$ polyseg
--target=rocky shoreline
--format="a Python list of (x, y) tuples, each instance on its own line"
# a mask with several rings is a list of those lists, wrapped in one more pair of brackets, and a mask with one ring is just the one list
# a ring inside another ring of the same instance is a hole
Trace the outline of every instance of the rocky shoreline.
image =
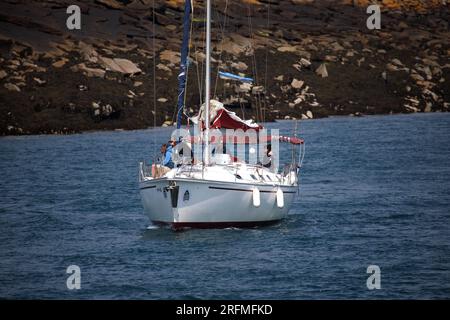
[[(450, 59), (449, 5), (441, 1), (390, 1), (382, 1), (382, 30), (367, 30), (366, 1), (308, 1), (304, 0), (264, 1), (214, 1), (213, 56), (213, 94), (239, 115), (259, 121), (272, 121), (276, 119), (306, 119), (338, 115), (357, 115), (446, 111), (450, 110), (449, 83)], [(140, 0), (128, 1), (96, 0), (89, 4), (77, 1), (32, 1), (6, 0), (0, 18), (0, 135), (72, 133), (93, 130), (135, 129), (173, 125), (177, 95), (177, 82), (183, 1), (157, 1), (153, 17), (152, 1)], [(193, 114), (199, 109), (202, 84), (204, 30), (202, 1), (196, 1), (194, 16), (186, 105), (188, 113)], [(66, 9), (71, 4), (78, 4), (82, 11), (82, 30), (69, 30), (65, 27)], [(254, 86), (217, 79), (217, 69), (253, 77), (257, 81)]]

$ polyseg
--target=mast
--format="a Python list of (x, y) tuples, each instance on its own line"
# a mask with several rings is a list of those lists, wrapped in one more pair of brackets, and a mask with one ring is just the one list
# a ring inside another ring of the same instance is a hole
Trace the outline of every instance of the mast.
[(191, 4), (191, 0), (185, 0), (185, 8), (183, 20), (183, 37), (181, 51), (181, 55), (180, 72), (178, 76), (179, 84), (178, 96), (177, 109), (177, 129), (181, 129), (182, 112), (184, 105), (185, 96), (186, 78), (188, 66), (189, 43), (190, 33)]
[(209, 127), (210, 123), (209, 119), (210, 99), (210, 59), (211, 51), (210, 53), (211, 39), (211, 0), (206, 0), (206, 9), (207, 13), (206, 22), (206, 64), (205, 87), (205, 137), (204, 160), (203, 160), (206, 167), (209, 163)]

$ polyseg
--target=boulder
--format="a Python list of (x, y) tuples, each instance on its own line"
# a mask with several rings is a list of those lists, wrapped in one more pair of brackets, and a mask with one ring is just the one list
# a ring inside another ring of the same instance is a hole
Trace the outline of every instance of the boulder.
[(303, 67), (307, 68), (311, 66), (311, 62), (307, 59), (303, 58), (300, 59), (300, 63)]
[(295, 101), (294, 99), (294, 104), (297, 105), (304, 101), (305, 100), (301, 97), (298, 97)]
[(402, 67), (403, 66), (402, 62), (398, 59), (395, 58), (391, 60), (392, 64), (394, 64), (394, 65)]
[(405, 107), (407, 111), (415, 113), (420, 111), (420, 109), (416, 107), (415, 107), (405, 104), (404, 107)]
[(36, 64), (32, 63), (29, 61), (23, 61), (22, 64), (23, 67), (25, 67), (33, 69), (37, 69), (39, 67)]
[(119, 67), (122, 71), (122, 73), (127, 74), (135, 74), (140, 73), (143, 71), (135, 65), (132, 61), (125, 59), (123, 59), (115, 58), (114, 61)]
[(324, 64), (322, 64), (317, 68), (315, 72), (316, 72), (316, 74), (323, 78), (324, 78), (328, 77), (328, 73), (327, 69), (326, 64), (322, 63)]
[(284, 80), (284, 76), (282, 75), (280, 75), (276, 77), (275, 76), (274, 80), (279, 81), (283, 81)]
[(180, 62), (180, 53), (173, 51), (169, 50), (165, 50), (160, 53), (160, 59), (164, 61), (168, 61), (169, 63), (178, 65)]
[(361, 67), (362, 63), (365, 61), (365, 57), (360, 58), (362, 59), (357, 60), (357, 63), (358, 67)]
[(95, 0), (95, 2), (100, 4), (106, 7), (111, 9), (115, 9), (118, 10), (123, 8), (123, 4), (118, 1), (112, 0)]
[(343, 51), (345, 48), (338, 43), (336, 42), (335, 42), (331, 44), (331, 49), (336, 52)]
[(5, 79), (3, 78), (7, 77), (8, 74), (3, 70), (0, 70), (0, 80)]
[(432, 70), (432, 75), (438, 77), (440, 77), (442, 74), (442, 69), (439, 67), (433, 67)]
[(425, 66), (434, 67), (440, 67), (439, 63), (438, 63), (430, 58), (423, 58), (422, 61), (423, 62)]
[(412, 73), (411, 74), (411, 78), (417, 82), (418, 81), (423, 81), (425, 80), (422, 76), (415, 72), (414, 72)]
[(64, 58), (61, 59), (53, 63), (52, 66), (55, 68), (60, 68), (64, 66), (68, 61), (68, 59)]
[(46, 84), (46, 81), (36, 77), (33, 78), (33, 79), (37, 84), (41, 86)]
[(80, 50), (80, 53), (84, 60), (89, 62), (96, 63), (98, 60), (99, 55), (98, 54), (94, 48), (90, 45), (83, 42), (80, 42), (79, 46)]
[(237, 63), (233, 63), (232, 62), (231, 67), (240, 71), (244, 71), (248, 69), (248, 66), (243, 62), (239, 62)]
[(264, 86), (255, 86), (253, 87), (252, 88), (252, 94), (255, 95), (259, 94), (264, 93)]
[(298, 80), (294, 78), (292, 82), (291, 81), (291, 86), (295, 89), (301, 89), (304, 84), (304, 81)]
[(21, 92), (21, 89), (16, 85), (11, 83), (7, 83), (3, 85), (5, 86), (4, 87), (8, 90), (10, 91)]
[(238, 86), (237, 86), (235, 91), (238, 93), (246, 93), (251, 91), (252, 85), (249, 83), (243, 83)]
[(396, 65), (389, 63), (386, 66), (387, 70), (393, 72), (399, 71), (399, 69)]
[(430, 68), (430, 67), (427, 66), (422, 69), (422, 70), (426, 76), (427, 80), (432, 80), (433, 76), (432, 77), (432, 72)]
[(100, 64), (107, 70), (114, 72), (118, 72), (124, 74), (130, 75), (133, 74), (140, 73), (143, 71), (135, 65), (131, 60), (115, 58), (113, 59), (105, 57), (100, 57), (99, 60)]
[(279, 47), (276, 49), (280, 52), (296, 52), (297, 50), (298, 49), (294, 46), (290, 46), (286, 45), (284, 46)]
[(255, 46), (249, 38), (243, 36), (236, 33), (230, 35), (220, 43), (216, 45), (215, 50), (227, 52), (235, 56), (239, 56), (240, 54), (244, 54), (247, 56), (252, 55), (254, 52)]
[(432, 91), (428, 89), (424, 89), (423, 92), (426, 95), (431, 96), (434, 101), (437, 102), (439, 100), (439, 96), (435, 93)]
[(309, 109), (306, 113), (306, 115), (309, 119), (313, 119), (313, 114)]
[(160, 70), (167, 71), (165, 72), (172, 73), (172, 71), (169, 67), (165, 65), (160, 63), (161, 64), (156, 65), (156, 69), (157, 68)]
[(97, 68), (92, 68), (88, 67), (83, 63), (81, 63), (77, 65), (71, 67), (71, 70), (75, 72), (81, 72), (87, 76), (90, 77), (97, 77), (104, 78), (106, 72), (105, 71), (105, 70)]

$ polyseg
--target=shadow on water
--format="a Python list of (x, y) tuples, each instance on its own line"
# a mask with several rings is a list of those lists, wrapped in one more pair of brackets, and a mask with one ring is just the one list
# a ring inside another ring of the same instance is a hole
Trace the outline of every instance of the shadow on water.
[(161, 226), (149, 225), (146, 229), (142, 230), (140, 239), (146, 241), (161, 241), (184, 240), (199, 240), (203, 241), (212, 240), (216, 241), (219, 238), (234, 238), (242, 236), (246, 237), (253, 236), (262, 236), (266, 232), (277, 233), (275, 232), (285, 233), (291, 231), (300, 227), (301, 216), (298, 214), (291, 214), (281, 221), (270, 226), (247, 228), (229, 228), (207, 229), (186, 228), (181, 230), (174, 230), (169, 226)]

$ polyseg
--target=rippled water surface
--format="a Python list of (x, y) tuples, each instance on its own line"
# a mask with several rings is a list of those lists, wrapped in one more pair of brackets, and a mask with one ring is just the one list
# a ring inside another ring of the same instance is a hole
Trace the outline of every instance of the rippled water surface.
[[(176, 298), (229, 299), (450, 298), (450, 114), (423, 114), (414, 115), (331, 118), (301, 122), (301, 131), (307, 143), (300, 193), (288, 219), (275, 226), (256, 229), (194, 230), (176, 232), (151, 226), (142, 209), (137, 184), (137, 164), (140, 159), (150, 158), (155, 148), (166, 140), (171, 130), (163, 129), (122, 132), (100, 132), (66, 136), (0, 137), (0, 298), (127, 299), (172, 299)], [(77, 264), (81, 269), (81, 289), (71, 291), (66, 288), (66, 267)], [(366, 285), (368, 265), (378, 265), (381, 270), (381, 289), (369, 291)], [(294, 129), (292, 121), (267, 125), (287, 134)], [(282, 156), (289, 159), (289, 151), (285, 149)]]

